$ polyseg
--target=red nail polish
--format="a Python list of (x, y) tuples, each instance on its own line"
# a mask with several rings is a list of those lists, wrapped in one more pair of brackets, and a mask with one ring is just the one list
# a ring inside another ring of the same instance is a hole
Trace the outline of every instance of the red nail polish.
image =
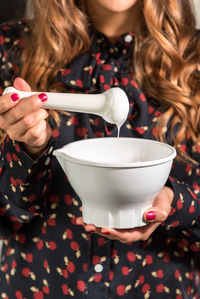
[(17, 102), (15, 101), (19, 100), (20, 97), (19, 96), (17, 93), (15, 93), (11, 95), (11, 99), (13, 102)]
[(87, 232), (93, 233), (96, 231), (94, 230), (90, 230)]
[(103, 232), (103, 234), (107, 235), (111, 235), (110, 234), (109, 232)]
[(151, 211), (146, 214), (146, 219), (147, 221), (154, 220), (156, 216), (155, 212), (153, 211)]
[(45, 93), (41, 93), (40, 95), (39, 93), (39, 99), (43, 102), (45, 102), (47, 99), (47, 95)]

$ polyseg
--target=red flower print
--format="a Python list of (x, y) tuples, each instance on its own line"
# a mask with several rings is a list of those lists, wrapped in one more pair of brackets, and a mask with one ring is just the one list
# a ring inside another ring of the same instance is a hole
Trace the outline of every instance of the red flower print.
[(144, 280), (144, 275), (140, 275), (138, 279), (138, 281), (140, 285), (144, 284), (145, 278)]
[(36, 245), (39, 250), (41, 250), (42, 249), (44, 244), (43, 245), (43, 240), (39, 240)]
[(112, 68), (110, 64), (104, 64), (103, 66), (102, 64), (102, 69), (108, 71), (110, 71)]
[(65, 269), (63, 269), (62, 272), (62, 274), (64, 278), (68, 278), (69, 276), (68, 271)]
[(112, 281), (114, 277), (114, 273), (111, 269), (109, 273), (109, 280)]
[(73, 201), (72, 203), (72, 199), (71, 195), (66, 194), (64, 197), (65, 199), (65, 204), (68, 205), (72, 205)]
[(16, 298), (19, 299), (23, 299), (23, 295), (18, 289), (15, 293)]
[(136, 258), (135, 254), (131, 251), (127, 253), (127, 259), (132, 262), (133, 262), (137, 259)]
[(78, 117), (72, 115), (71, 117), (72, 125), (77, 126), (79, 125), (79, 121)]
[(83, 83), (82, 80), (78, 79), (77, 81), (76, 79), (76, 85), (81, 88), (83, 87)]
[(33, 261), (33, 254), (29, 253), (26, 255), (26, 261), (30, 263), (34, 262)]
[(56, 128), (52, 130), (52, 136), (53, 138), (57, 138), (60, 134), (59, 129)]
[(101, 75), (100, 74), (99, 79), (101, 83), (101, 84), (105, 83), (105, 79), (103, 75)]
[(78, 243), (74, 241), (73, 240), (70, 244), (71, 248), (75, 251), (79, 249), (80, 247)]
[(136, 88), (138, 88), (139, 87), (136, 81), (135, 80), (131, 80), (130, 83), (132, 85)]
[(144, 128), (140, 127), (136, 128), (136, 131), (141, 135), (143, 135), (145, 132)]
[(142, 288), (142, 293), (144, 293), (144, 294), (148, 292), (150, 289), (150, 285), (148, 284), (144, 284)]
[(149, 114), (153, 113), (154, 109), (152, 106), (149, 106), (148, 108), (148, 112)]
[(97, 272), (94, 276), (94, 281), (96, 282), (100, 282), (102, 279), (102, 274), (100, 273), (97, 274)]
[(122, 274), (124, 275), (128, 275), (130, 272), (132, 270), (125, 266), (123, 267), (122, 268)]
[(97, 241), (99, 246), (104, 246), (105, 242), (105, 239), (103, 237), (99, 237)]
[(88, 263), (84, 263), (83, 266), (83, 271), (86, 272), (88, 271)]
[(95, 265), (99, 263), (100, 261), (100, 256), (96, 255), (95, 254), (92, 258), (92, 262), (94, 266)]
[(110, 89), (110, 85), (106, 84), (104, 84), (103, 87), (105, 91)]
[(29, 277), (31, 271), (30, 268), (23, 268), (22, 271), (22, 275), (26, 277)]
[(43, 299), (44, 297), (43, 293), (40, 291), (38, 292), (34, 292), (33, 297), (34, 295), (34, 299)]
[(163, 278), (164, 276), (163, 270), (159, 269), (158, 271), (157, 269), (157, 277), (159, 278)]
[(180, 210), (183, 208), (183, 202), (181, 198), (177, 201), (177, 209)]
[(65, 69), (62, 71), (61, 72), (62, 75), (65, 76), (71, 73), (71, 71), (68, 67), (67, 69)]
[(69, 261), (67, 266), (67, 270), (71, 273), (74, 273), (75, 269), (75, 266), (73, 262)]
[(125, 294), (125, 286), (124, 285), (121, 285), (117, 286), (117, 287), (116, 291), (117, 295), (122, 296)]
[(127, 86), (129, 82), (128, 78), (122, 78), (121, 81), (122, 86)]
[(79, 137), (83, 137), (86, 136), (87, 132), (88, 134), (88, 129), (83, 127), (79, 128), (77, 128), (76, 132)]
[(6, 209), (3, 207), (1, 207), (0, 210), (0, 216), (4, 216), (6, 213)]
[(47, 286), (43, 286), (42, 290), (43, 292), (44, 293), (48, 295), (50, 292), (49, 287)]
[(11, 154), (9, 153), (7, 153), (6, 156), (7, 161), (10, 163), (12, 160)]
[(77, 283), (77, 289), (82, 292), (84, 292), (84, 291), (86, 287), (85, 282), (81, 280), (78, 280)]
[(55, 242), (53, 241), (49, 241), (51, 242), (47, 243), (47, 247), (51, 250), (56, 250), (57, 246)]
[(156, 287), (156, 291), (159, 293), (163, 293), (164, 289), (164, 285), (162, 284), (158, 284)]
[(69, 294), (69, 290), (67, 285), (65, 284), (63, 284), (62, 287), (62, 291), (64, 295), (68, 295)]
[(144, 94), (142, 93), (141, 92), (139, 97), (142, 102), (145, 102), (146, 100), (146, 98)]
[(4, 44), (4, 38), (1, 34), (0, 39), (0, 46)]

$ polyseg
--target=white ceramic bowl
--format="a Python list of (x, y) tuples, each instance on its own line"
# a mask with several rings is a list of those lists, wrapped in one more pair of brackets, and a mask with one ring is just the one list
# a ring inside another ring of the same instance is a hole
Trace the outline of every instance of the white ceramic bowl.
[(176, 155), (175, 149), (168, 145), (160, 142), (143, 139), (127, 138), (96, 138), (73, 142), (60, 149), (53, 151), (66, 174), (73, 188), (82, 201), (83, 211), (83, 218), (86, 223), (91, 223), (97, 226), (102, 227), (129, 228), (144, 225), (142, 218), (143, 214), (146, 209), (151, 207), (152, 201), (165, 184), (168, 178), (172, 164), (172, 162)]

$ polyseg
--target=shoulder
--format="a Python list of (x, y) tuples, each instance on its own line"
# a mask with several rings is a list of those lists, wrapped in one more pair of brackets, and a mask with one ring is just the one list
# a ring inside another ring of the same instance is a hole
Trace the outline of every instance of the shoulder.
[(0, 26), (0, 47), (6, 49), (6, 48), (10, 48), (11, 45), (20, 45), (22, 46), (23, 41), (25, 37), (28, 33), (30, 31), (29, 26), (29, 21), (26, 19), (25, 19), (18, 21), (14, 22), (2, 23)]
[(29, 25), (27, 20), (18, 21), (14, 22), (4, 23), (0, 25), (0, 70), (1, 68), (0, 77), (0, 95), (2, 91), (6, 86), (10, 85), (13, 79), (18, 73), (20, 68), (21, 62), (21, 57), (23, 50), (25, 46), (25, 41), (29, 31)]

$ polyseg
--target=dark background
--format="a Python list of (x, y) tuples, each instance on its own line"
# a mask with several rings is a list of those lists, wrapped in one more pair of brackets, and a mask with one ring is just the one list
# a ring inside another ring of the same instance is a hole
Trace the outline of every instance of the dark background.
[(19, 19), (23, 17), (25, 12), (25, 4), (27, 0), (0, 0), (0, 23), (10, 20)]

